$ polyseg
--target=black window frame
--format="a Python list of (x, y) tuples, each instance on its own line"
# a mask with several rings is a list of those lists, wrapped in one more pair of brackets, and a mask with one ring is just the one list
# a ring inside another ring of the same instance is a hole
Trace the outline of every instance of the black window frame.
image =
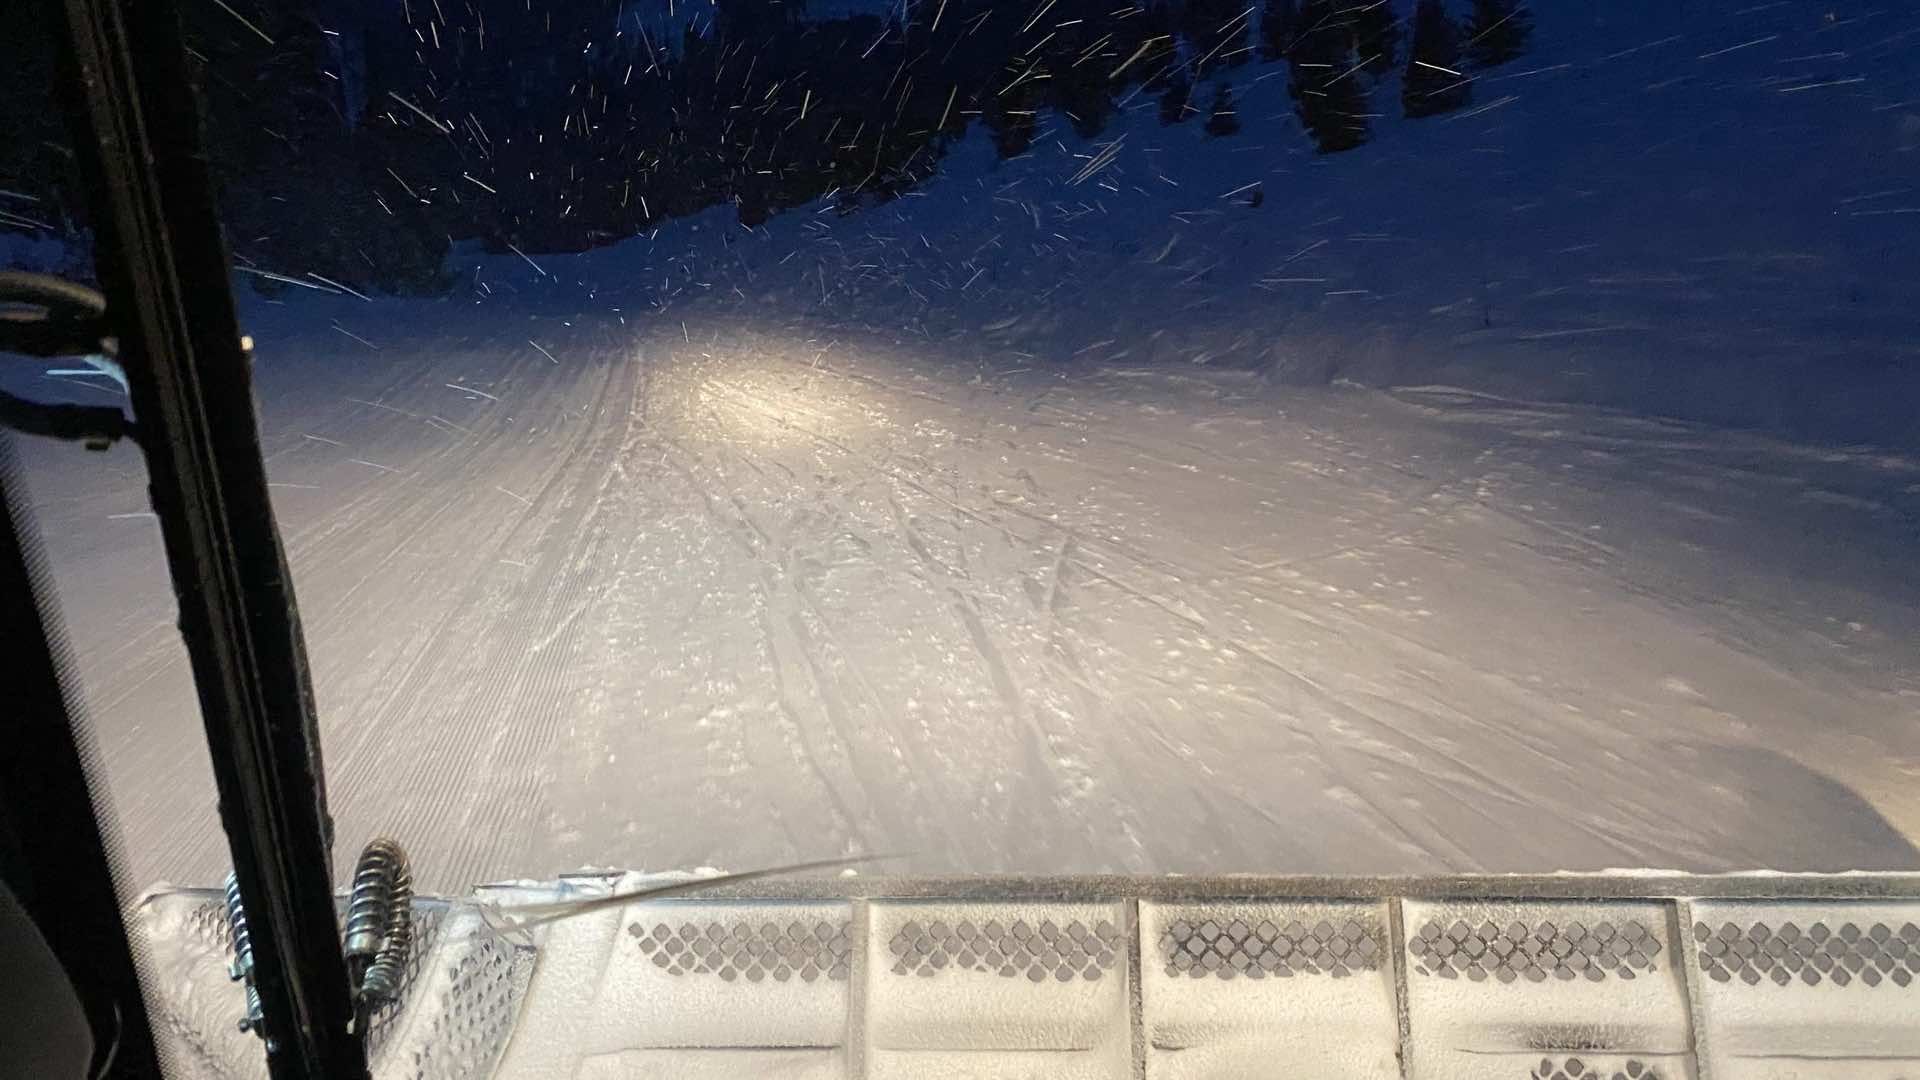
[[(58, 82), (94, 226), (96, 270), (108, 302), (105, 328), (117, 339), (198, 695), (226, 835), (251, 930), (254, 982), (262, 1000), (266, 1057), (273, 1080), (368, 1077), (364, 1035), (356, 1031), (331, 882), (331, 833), (315, 710), (296, 603), (267, 488), (252, 392), (249, 350), (240, 334), (176, 0), (41, 0), (57, 28)], [(31, 791), (9, 774), (0, 801), (13, 824), (36, 802), (78, 816), (17, 843), (19, 879), (36, 883), (28, 910), (45, 931), (50, 917), (84, 913), (80, 931), (54, 936), (53, 947), (74, 980), (117, 1075), (153, 1075), (159, 1067), (143, 1006), (126, 996), (135, 969), (83, 765), (85, 733), (74, 729), (58, 676), (57, 637), (37, 614), (8, 622), (34, 649), (32, 736), (12, 760), (39, 780)], [(36, 604), (30, 538), (22, 543), (9, 512), (0, 573), (8, 606)]]

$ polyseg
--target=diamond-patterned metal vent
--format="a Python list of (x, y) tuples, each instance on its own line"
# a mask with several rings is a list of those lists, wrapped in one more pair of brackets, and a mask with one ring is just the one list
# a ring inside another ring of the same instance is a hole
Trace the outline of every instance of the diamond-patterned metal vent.
[(768, 979), (782, 983), (796, 978), (809, 984), (823, 977), (844, 982), (849, 976), (849, 925), (846, 921), (794, 920), (783, 923), (771, 920), (683, 922), (677, 928), (658, 922), (650, 930), (635, 922), (626, 928), (655, 966), (669, 975), (711, 974), (729, 982), (740, 979), (755, 983)]
[(404, 1005), (411, 1001), (413, 989), (425, 964), (425, 959), (435, 947), (444, 917), (444, 908), (415, 904), (412, 917), (413, 937), (396, 996), (376, 1009), (371, 1017), (368, 1033), (368, 1053), (376, 1053), (383, 1047)]
[(1430, 919), (1408, 943), (1414, 970), (1420, 974), (1479, 981), (1492, 977), (1504, 983), (1523, 978), (1537, 983), (1551, 977), (1563, 980), (1582, 978), (1597, 982), (1610, 976), (1633, 980), (1639, 973), (1657, 971), (1656, 959), (1662, 947), (1658, 937), (1636, 920), (1598, 921), (1589, 926), (1577, 920), (1561, 927), (1548, 920), (1532, 926), (1515, 920), (1502, 927), (1489, 920), (1473, 926), (1460, 919), (1447, 926)]
[(967, 919), (951, 925), (939, 919), (926, 924), (915, 921), (905, 923), (889, 942), (895, 975), (933, 976), (947, 970), (990, 972), (1010, 978), (1022, 975), (1036, 984), (1050, 977), (1063, 983), (1078, 978), (1095, 981), (1118, 962), (1122, 949), (1120, 929), (1104, 918), (1091, 928), (1076, 918), (1062, 927), (1047, 919), (1035, 925), (1019, 918), (1008, 925), (994, 919), (978, 925)]
[(206, 948), (225, 952), (230, 960), (232, 951), (230, 930), (223, 900), (215, 899), (194, 906), (184, 918), (188, 938), (195, 939)]
[(1168, 976), (1231, 979), (1242, 976), (1253, 979), (1325, 974), (1340, 978), (1358, 971), (1376, 971), (1385, 953), (1378, 930), (1355, 919), (1346, 919), (1337, 925), (1324, 919), (1310, 926), (1294, 919), (1281, 923), (1263, 919), (1253, 923), (1237, 918), (1228, 921), (1179, 919), (1168, 925), (1159, 938), (1160, 954)]
[(1661, 1080), (1652, 1068), (1637, 1060), (1628, 1060), (1610, 1073), (1574, 1056), (1559, 1062), (1544, 1057), (1531, 1074), (1531, 1080)]
[(1852, 922), (1842, 923), (1836, 931), (1820, 921), (1803, 930), (1791, 921), (1775, 930), (1762, 921), (1744, 927), (1727, 921), (1717, 931), (1702, 921), (1693, 927), (1701, 969), (1710, 978), (1723, 983), (1737, 978), (1751, 987), (1766, 979), (1784, 987), (1797, 979), (1810, 987), (1828, 981), (1843, 987), (1857, 980), (1870, 988), (1885, 984), (1905, 988), (1920, 980), (1920, 926), (1910, 922), (1897, 927), (1877, 922), (1864, 927)]
[(532, 975), (534, 952), (514, 945), (486, 930), (475, 930), (468, 935), (462, 952), (449, 971), (451, 984), (429, 1024), (408, 1075), (427, 1080), (444, 1077), (477, 1077), (489, 1075), (508, 1040)]

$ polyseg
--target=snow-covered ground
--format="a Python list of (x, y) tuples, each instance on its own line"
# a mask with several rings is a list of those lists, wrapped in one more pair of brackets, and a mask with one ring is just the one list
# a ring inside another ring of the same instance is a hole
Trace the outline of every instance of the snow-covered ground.
[[(310, 640), (341, 859), (377, 831), (405, 840), (429, 889), (599, 866), (747, 866), (856, 851), (901, 852), (907, 871), (1337, 872), (1618, 867), (1840, 869), (1920, 866), (1920, 458), (1911, 357), (1920, 290), (1908, 148), (1920, 143), (1911, 11), (1634, 4), (1542, 22), (1536, 55), (1476, 87), (1476, 111), (1419, 123), (1382, 119), (1368, 148), (1325, 159), (1308, 153), (1283, 99), (1281, 65), (1235, 71), (1245, 132), (1227, 140), (1157, 124), (1150, 99), (1088, 145), (1060, 126), (1012, 163), (974, 136), (920, 192), (859, 214), (792, 212), (750, 231), (714, 212), (585, 256), (471, 258), (471, 290), (444, 302), (248, 296), (271, 474)], [(31, 447), (33, 495), (116, 801), (131, 881), (215, 882), (225, 865), (188, 676), (136, 455)]]
[[(1357, 871), (1635, 866), (1838, 868), (1914, 866), (1920, 791), (1920, 586), (1909, 571), (1920, 464), (1899, 455), (1826, 451), (1652, 420), (1431, 390), (1298, 390), (1245, 374), (1088, 364), (1041, 371), (843, 327), (836, 340), (727, 320), (539, 351), (452, 336), (399, 366), (367, 352), (293, 387), (266, 380), (270, 461), (312, 648), (342, 857), (381, 830), (406, 837), (433, 886), (599, 865), (754, 865), (857, 849), (909, 853), (911, 870)], [(190, 689), (133, 458), (116, 451), (117, 483), (75, 452), (37, 473), (41, 528), (59, 537), (60, 584), (138, 880), (214, 881), (222, 860)]]

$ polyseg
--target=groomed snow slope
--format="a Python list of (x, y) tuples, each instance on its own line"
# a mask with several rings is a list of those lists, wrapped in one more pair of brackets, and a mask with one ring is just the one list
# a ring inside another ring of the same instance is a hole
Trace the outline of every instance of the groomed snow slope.
[[(1393, 870), (1631, 866), (1845, 868), (1913, 865), (1920, 741), (1911, 643), (1920, 627), (1910, 561), (1916, 463), (1899, 456), (1826, 452), (1616, 415), (1517, 405), (1457, 393), (1276, 390), (1247, 375), (1118, 367), (1023, 371), (869, 334), (811, 339), (732, 321), (554, 350), (557, 357), (448, 337), (399, 368), (359, 358), (267, 406), (273, 472), (310, 635), (343, 855), (379, 830), (407, 837), (432, 888), (600, 865), (749, 865), (854, 849), (910, 852), (910, 870)], [(41, 527), (59, 537), (60, 585), (112, 774), (134, 879), (216, 880), (221, 860), (191, 696), (132, 459), (115, 453), (123, 484), (41, 476)]]
[[(1912, 215), (1852, 216), (1912, 204), (1897, 174), (1916, 14), (1852, 9), (1830, 22), (1798, 5), (1686, 15), (1611, 4), (1612, 25), (1576, 32), (1544, 12), (1536, 54), (1477, 88), (1479, 112), (1417, 123), (1381, 120), (1369, 148), (1313, 158), (1284, 110), (1284, 73), (1240, 89), (1245, 133), (1223, 141), (1134, 112), (1089, 146), (1050, 135), (1010, 164), (970, 139), (922, 193), (855, 215), (789, 213), (751, 232), (714, 213), (584, 257), (472, 259), (473, 294), (436, 304), (300, 294), (245, 309), (257, 340), (269, 464), (313, 655), (341, 859), (377, 831), (405, 840), (429, 889), (597, 866), (755, 865), (857, 850), (901, 852), (906, 871), (1396, 871), (1613, 867), (1841, 869), (1920, 866), (1920, 586), (1914, 583), (1920, 464), (1911, 452)], [(135, 455), (32, 448), (34, 496), (119, 811), (131, 880), (217, 881), (224, 863), (189, 683)], [(1258, 178), (1260, 208), (1220, 196)]]

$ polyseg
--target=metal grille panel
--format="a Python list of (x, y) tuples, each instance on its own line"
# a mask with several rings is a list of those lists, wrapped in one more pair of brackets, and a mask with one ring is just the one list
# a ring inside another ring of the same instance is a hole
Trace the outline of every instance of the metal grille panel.
[(1237, 917), (1224, 923), (1211, 919), (1179, 919), (1167, 926), (1159, 938), (1159, 954), (1169, 976), (1228, 979), (1328, 975), (1342, 978), (1358, 971), (1377, 971), (1385, 953), (1379, 929), (1348, 918), (1337, 925), (1324, 919), (1310, 926), (1296, 919), (1278, 923), (1266, 918), (1250, 923)]
[(996, 919), (976, 925), (972, 920), (908, 922), (888, 941), (894, 975), (934, 976), (944, 971), (992, 972), (1007, 978), (1022, 976), (1035, 983), (1051, 978), (1063, 983), (1078, 978), (1092, 982), (1111, 970), (1125, 951), (1119, 928), (1104, 918), (1091, 927), (1076, 918), (1063, 927), (1048, 918), (1033, 924), (1021, 918), (1005, 924)]
[(1570, 1057), (1556, 1061), (1550, 1058), (1543, 1058), (1530, 1074), (1530, 1080), (1662, 1080), (1657, 1072), (1638, 1060), (1629, 1059), (1611, 1071), (1577, 1057)]
[(1561, 926), (1547, 920), (1532, 925), (1515, 920), (1500, 926), (1488, 919), (1476, 925), (1458, 919), (1446, 925), (1434, 920), (1423, 924), (1407, 944), (1414, 972), (1424, 975), (1479, 981), (1491, 977), (1503, 982), (1583, 978), (1594, 983), (1613, 977), (1630, 980), (1642, 973), (1655, 972), (1662, 946), (1657, 936), (1637, 920), (1600, 920), (1588, 925), (1576, 920)]
[(1920, 974), (1920, 925), (1910, 922), (1896, 926), (1881, 921), (1863, 925), (1848, 921), (1833, 929), (1825, 922), (1815, 922), (1803, 930), (1795, 922), (1784, 922), (1775, 929), (1764, 921), (1743, 925), (1725, 921), (1716, 929), (1700, 921), (1693, 928), (1701, 971), (1716, 982), (1741, 981), (1752, 987), (1766, 980), (1784, 988), (1796, 980), (1811, 987), (1825, 982), (1844, 987), (1856, 982), (1867, 987), (1911, 988)]
[(823, 977), (835, 981), (847, 980), (850, 969), (849, 924), (843, 920), (738, 921), (724, 922), (715, 920), (702, 923), (683, 922), (676, 927), (658, 921), (649, 929), (636, 922), (626, 928), (653, 965), (668, 975), (714, 975), (729, 983), (740, 978), (754, 984), (766, 979), (784, 983), (793, 978), (809, 984)]
[(507, 1043), (533, 971), (535, 955), (531, 949), (517, 947), (487, 929), (475, 929), (450, 971), (451, 983), (428, 1024), (420, 1051), (407, 1075), (417, 1080), (488, 1076)]

